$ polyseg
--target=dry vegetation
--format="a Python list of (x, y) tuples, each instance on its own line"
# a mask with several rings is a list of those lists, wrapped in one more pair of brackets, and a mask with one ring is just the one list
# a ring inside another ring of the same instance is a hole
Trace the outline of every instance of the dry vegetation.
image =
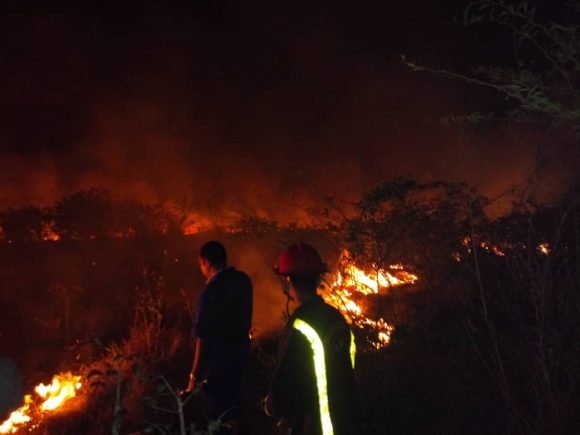
[[(317, 233), (319, 240), (327, 239), (327, 250), (349, 249), (353, 261), (362, 268), (402, 263), (421, 278), (417, 284), (396, 288), (372, 300), (376, 311), (397, 326), (390, 345), (380, 350), (366, 349), (361, 334), (357, 370), (363, 413), (361, 425), (366, 433), (431, 433), (468, 432), (559, 433), (576, 431), (579, 426), (575, 411), (578, 402), (580, 291), (579, 198), (575, 191), (551, 206), (518, 204), (511, 213), (497, 220), (488, 219), (483, 211), (489, 202), (469, 186), (445, 183), (423, 184), (411, 179), (400, 179), (379, 185), (363, 197), (352, 216)], [(114, 267), (106, 286), (117, 281), (116, 292), (106, 292), (103, 280), (74, 271), (75, 281), (65, 274), (59, 277), (60, 286), (42, 284), (53, 291), (39, 295), (52, 303), (44, 306), (44, 315), (28, 299), (33, 290), (17, 295), (18, 281), (6, 274), (3, 289), (2, 341), (29, 374), (28, 384), (57, 369), (76, 370), (85, 377), (77, 411), (44, 421), (43, 427), (51, 433), (196, 433), (216, 427), (190, 426), (201, 415), (193, 400), (187, 402), (177, 393), (185, 381), (191, 354), (188, 344), (194, 300), (186, 283), (193, 277), (166, 260), (166, 245), (182, 241), (157, 239), (128, 248), (118, 256), (132, 255), (146, 261), (133, 262), (131, 272)], [(251, 426), (266, 434), (274, 428), (261, 413), (258, 404), (275, 361), (276, 333), (256, 338), (245, 391), (246, 409)], [(6, 256), (19, 248), (31, 253), (51, 243), (51, 256), (60, 248), (69, 252), (104, 242), (93, 240), (72, 246), (59, 242), (14, 243), (1, 245)], [(308, 235), (278, 229), (275, 235), (262, 231), (257, 236), (241, 228), (239, 236), (227, 236), (232, 243), (241, 245), (271, 237), (279, 241)], [(69, 343), (87, 330), (77, 312), (104, 314), (103, 320), (93, 319), (96, 329), (81, 342)], [(21, 318), (7, 302), (27, 302), (18, 305), (29, 323), (10, 324), (11, 319)], [(105, 257), (126, 242), (117, 240), (114, 244), (99, 247)], [(35, 316), (58, 327), (38, 331)], [(20, 324), (24, 345), (9, 338)], [(189, 238), (183, 251), (195, 252), (196, 240)], [(17, 256), (10, 261), (23, 263), (23, 257)], [(15, 270), (24, 271), (27, 265), (21, 263)], [(43, 276), (49, 282), (55, 275)]]

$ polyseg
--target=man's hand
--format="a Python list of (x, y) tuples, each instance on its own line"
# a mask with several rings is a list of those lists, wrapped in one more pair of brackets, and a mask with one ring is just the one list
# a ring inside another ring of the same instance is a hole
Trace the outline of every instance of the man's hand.
[(194, 392), (194, 391), (196, 387), (196, 378), (194, 374), (192, 373), (190, 373), (189, 378), (188, 385), (184, 391), (184, 393), (188, 394)]
[(272, 402), (270, 395), (267, 395), (263, 400), (262, 398), (261, 404), (266, 415), (270, 417), (274, 417), (275, 416)]
[[(196, 392), (201, 389), (202, 384), (205, 377), (203, 369), (205, 361), (203, 357), (205, 350), (203, 339), (199, 338), (196, 338), (195, 343), (194, 355), (192, 367), (189, 376), (188, 387), (183, 391), (186, 393), (191, 393)], [(201, 374), (199, 382), (196, 382), (196, 373)]]

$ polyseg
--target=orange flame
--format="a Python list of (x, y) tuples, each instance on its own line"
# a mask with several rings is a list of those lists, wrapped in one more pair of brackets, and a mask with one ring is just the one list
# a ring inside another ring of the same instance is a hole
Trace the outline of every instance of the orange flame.
[(0, 425), (0, 434), (13, 433), (17, 432), (25, 427), (30, 426), (35, 418), (41, 418), (45, 414), (56, 410), (63, 407), (68, 401), (76, 396), (77, 392), (82, 386), (80, 381), (81, 377), (67, 373), (53, 376), (52, 383), (48, 385), (40, 384), (34, 388), (37, 396), (36, 400), (30, 395), (25, 396), (25, 404), (20, 408), (10, 414), (9, 418)]
[(396, 270), (395, 274), (382, 270), (377, 270), (368, 274), (351, 264), (345, 267), (344, 273), (338, 273), (337, 279), (335, 285), (341, 287), (354, 287), (359, 292), (363, 294), (378, 294), (380, 288), (386, 288), (403, 284), (415, 283), (419, 277), (405, 271), (402, 265), (398, 264), (389, 266), (391, 270)]
[(31, 405), (33, 404), (32, 395), (25, 395), (25, 404), (20, 408), (16, 410), (11, 413), (7, 420), (0, 424), (0, 433), (4, 434), (9, 433), (16, 433), (19, 427), (26, 425), (33, 419), (29, 414), (31, 413)]
[(41, 411), (52, 411), (62, 406), (68, 400), (76, 396), (76, 391), (82, 387), (80, 381), (81, 377), (73, 375), (70, 373), (66, 373), (59, 376), (54, 376), (50, 385), (39, 384), (35, 389), (36, 393), (45, 400), (40, 406)]
[(388, 323), (382, 318), (375, 320), (368, 317), (366, 308), (353, 299), (357, 295), (379, 294), (381, 290), (405, 284), (413, 284), (418, 280), (418, 276), (406, 271), (403, 265), (399, 264), (391, 265), (387, 271), (375, 267), (373, 272), (367, 273), (352, 264), (349, 253), (344, 251), (340, 259), (342, 272), (337, 273), (336, 278), (332, 285), (332, 291), (323, 295), (325, 301), (339, 310), (352, 325), (361, 328), (369, 328), (376, 332), (376, 339), (371, 340), (371, 344), (375, 349), (380, 349), (389, 343), (391, 335), (394, 330), (394, 326)]

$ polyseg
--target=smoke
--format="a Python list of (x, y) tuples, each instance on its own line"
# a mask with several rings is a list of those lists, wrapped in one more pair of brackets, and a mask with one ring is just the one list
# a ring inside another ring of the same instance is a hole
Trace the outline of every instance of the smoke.
[(281, 249), (273, 240), (264, 240), (241, 244), (232, 249), (232, 263), (237, 268), (247, 273), (252, 279), (254, 288), (253, 327), (260, 332), (283, 325), (283, 313), (285, 308), (286, 298), (282, 291), (280, 282), (273, 272), (272, 268)]
[(0, 159), (0, 207), (5, 208), (13, 206), (32, 205), (46, 206), (60, 196), (63, 191), (60, 183), (61, 177), (53, 159), (45, 157), (30, 159), (20, 155), (4, 153)]
[[(283, 316), (285, 312), (287, 299), (283, 291), (279, 277), (273, 271), (273, 267), (282, 251), (293, 242), (301, 241), (310, 244), (316, 248), (331, 270), (333, 270), (339, 254), (336, 244), (329, 235), (322, 232), (304, 233), (299, 235), (289, 233), (276, 236), (269, 234), (254, 236), (250, 239), (231, 237), (223, 240), (228, 252), (229, 262), (238, 269), (243, 271), (249, 275), (253, 282), (254, 296), (253, 327), (260, 333), (283, 325)], [(289, 306), (291, 310), (295, 308), (292, 301)], [(330, 279), (330, 275), (325, 276)]]
[[(1, 114), (5, 122), (0, 134), (1, 206), (47, 205), (76, 190), (97, 187), (147, 202), (174, 202), (186, 204), (192, 213), (208, 221), (226, 221), (252, 215), (284, 222), (308, 223), (312, 218), (305, 210), (320, 205), (321, 195), (333, 195), (351, 202), (378, 181), (408, 174), (424, 179), (464, 179), (494, 197), (526, 179), (533, 167), (534, 148), (547, 137), (521, 137), (522, 132), (500, 131), (464, 135), (437, 122), (441, 116), (469, 111), (497, 99), (480, 91), (409, 71), (397, 62), (402, 50), (419, 50), (427, 40), (434, 46), (448, 47), (454, 33), (430, 15), (434, 6), (419, 8), (370, 5), (370, 10), (303, 5), (306, 10), (269, 3), (201, 2), (176, 8), (160, 5), (120, 8), (116, 2), (104, 2), (97, 8), (85, 5), (63, 8), (42, 6), (28, 10), (14, 4), (0, 36), (16, 56), (12, 67), (0, 72), (7, 104)], [(449, 59), (450, 47), (438, 50)], [(20, 29), (24, 38), (10, 38)], [(466, 48), (457, 42), (457, 52)]]

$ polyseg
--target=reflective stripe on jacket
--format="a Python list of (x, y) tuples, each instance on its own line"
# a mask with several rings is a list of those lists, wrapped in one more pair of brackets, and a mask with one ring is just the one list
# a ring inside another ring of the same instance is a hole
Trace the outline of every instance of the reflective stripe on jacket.
[(356, 350), (353, 336), (345, 320), (338, 310), (325, 303), (320, 296), (316, 297), (297, 308), (288, 322), (281, 346), (278, 364), (271, 383), (269, 397), (275, 416), (286, 420), (293, 430), (292, 434), (351, 435), (357, 432), (358, 403), (353, 370)]
[[(327, 383), (326, 359), (323, 341), (314, 328), (305, 321), (298, 318), (293, 321), (293, 327), (302, 333), (306, 338), (310, 344), (313, 356), (313, 361), (315, 372), (318, 397), (321, 426), (323, 435), (334, 435), (334, 431), (330, 412)], [(352, 367), (354, 370), (356, 347), (353, 334), (350, 330), (350, 355)]]

